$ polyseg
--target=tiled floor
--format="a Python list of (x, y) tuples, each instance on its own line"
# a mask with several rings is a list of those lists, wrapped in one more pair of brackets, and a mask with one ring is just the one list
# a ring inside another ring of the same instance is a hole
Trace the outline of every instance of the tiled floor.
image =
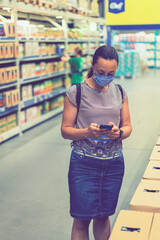
[[(69, 240), (72, 220), (69, 214), (69, 198), (67, 180), (70, 150), (70, 141), (62, 139), (60, 132), (61, 115), (60, 115), (24, 133), (23, 136), (16, 137), (0, 145), (0, 235), (0, 239), (7, 240)], [(123, 80), (116, 80), (116, 82), (121, 84), (128, 92), (133, 132), (129, 139), (124, 140), (124, 151), (126, 166), (125, 171), (125, 175), (120, 195), (116, 213), (111, 218), (112, 227), (120, 209), (129, 209), (129, 203), (134, 193), (148, 163), (149, 157), (158, 137), (158, 133), (160, 130), (160, 116), (159, 112), (160, 106), (160, 71), (151, 71), (144, 73), (139, 78)], [(90, 229), (91, 240), (93, 240), (92, 231), (92, 226)]]

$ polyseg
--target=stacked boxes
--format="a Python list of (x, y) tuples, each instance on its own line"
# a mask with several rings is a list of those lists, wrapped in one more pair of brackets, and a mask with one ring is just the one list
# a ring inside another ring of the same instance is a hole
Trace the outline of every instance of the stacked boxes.
[(125, 75), (124, 66), (124, 53), (119, 52), (118, 54), (119, 58), (119, 62), (117, 71), (116, 72), (116, 76), (121, 77)]
[(10, 83), (16, 81), (17, 81), (18, 76), (17, 71), (18, 73), (18, 67), (16, 66), (12, 66), (14, 67), (0, 68), (0, 85), (7, 84), (5, 83)]
[(6, 59), (15, 58), (19, 57), (19, 44), (17, 43), (0, 43), (0, 59)]
[(116, 74), (116, 76), (120, 77), (123, 76), (128, 77), (139, 76), (141, 72), (140, 56), (138, 52), (134, 51), (129, 51), (125, 50), (123, 53), (119, 53), (119, 63), (118, 68)]
[(143, 240), (158, 240), (160, 235), (160, 227), (159, 229), (160, 221), (160, 214), (158, 213), (152, 214), (154, 213), (146, 212), (141, 212), (125, 210), (121, 210), (118, 216), (114, 226), (113, 230), (109, 239), (110, 240)]
[(159, 239), (160, 233), (160, 227), (159, 229), (160, 221), (160, 137), (159, 137), (154, 147), (150, 157), (148, 165), (144, 173), (143, 178), (140, 182), (130, 202), (130, 210), (125, 211), (121, 211), (117, 219), (109, 240), (114, 240), (121, 239), (126, 240), (130, 239), (139, 240), (141, 239), (146, 240), (152, 240)]
[(19, 93), (19, 89), (17, 89), (15, 90), (3, 92), (3, 106), (6, 108), (10, 108), (10, 107), (18, 105), (20, 101)]
[(5, 22), (4, 21), (3, 26), (0, 27), (4, 28), (3, 34), (5, 34), (0, 36), (12, 37), (15, 37), (15, 31), (16, 33), (15, 28), (15, 23), (11, 22)]
[(0, 135), (10, 130), (11, 130), (17, 126), (17, 119), (16, 114), (13, 114), (9, 115), (6, 117), (0, 119)]

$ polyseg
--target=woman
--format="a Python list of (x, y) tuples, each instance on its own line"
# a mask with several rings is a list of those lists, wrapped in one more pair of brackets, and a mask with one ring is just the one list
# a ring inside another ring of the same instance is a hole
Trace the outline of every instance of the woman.
[[(110, 233), (110, 225), (109, 216), (114, 214), (116, 207), (124, 173), (124, 162), (122, 150), (122, 140), (130, 136), (132, 130), (127, 95), (124, 89), (122, 95), (118, 86), (113, 81), (118, 65), (118, 54), (114, 48), (105, 45), (98, 48), (93, 56), (92, 67), (88, 73), (88, 78), (81, 83), (81, 98), (79, 111), (75, 127), (75, 121), (77, 113), (76, 94), (76, 86), (72, 86), (67, 93), (65, 100), (61, 131), (64, 138), (73, 140), (71, 145), (73, 149), (71, 155), (69, 172), (68, 176), (69, 180), (70, 200), (70, 215), (74, 218), (72, 230), (72, 240), (89, 240), (89, 235), (88, 231), (90, 222), (93, 218), (93, 232), (96, 240), (108, 240)], [(101, 129), (100, 124), (108, 124), (113, 126), (111, 130)]]
[(68, 54), (64, 53), (64, 56), (61, 57), (61, 60), (65, 62), (67, 62), (68, 61), (70, 65), (71, 73), (70, 72), (71, 80), (71, 85), (78, 84), (76, 83), (81, 83), (82, 81), (82, 74), (83, 64), (82, 55), (82, 51), (78, 46), (77, 49), (76, 47), (74, 51), (75, 53), (75, 57), (70, 58)]

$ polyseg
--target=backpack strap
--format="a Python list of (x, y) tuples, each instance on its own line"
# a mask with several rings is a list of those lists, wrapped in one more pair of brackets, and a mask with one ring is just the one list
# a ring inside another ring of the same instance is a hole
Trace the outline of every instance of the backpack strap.
[(122, 103), (123, 101), (123, 90), (121, 85), (119, 84), (117, 84), (118, 87), (121, 93), (122, 99)]
[(75, 125), (77, 123), (77, 119), (79, 111), (80, 104), (81, 98), (81, 84), (79, 83), (77, 84), (76, 85), (76, 90), (77, 88), (76, 96), (77, 110), (77, 115), (75, 121)]

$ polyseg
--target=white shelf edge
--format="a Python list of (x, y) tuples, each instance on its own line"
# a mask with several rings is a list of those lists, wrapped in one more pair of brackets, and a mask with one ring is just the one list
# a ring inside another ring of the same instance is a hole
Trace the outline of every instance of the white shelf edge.
[(20, 133), (20, 129), (18, 126), (16, 127), (15, 128), (4, 133), (0, 135), (0, 143), (1, 143), (16, 135), (18, 135)]
[(34, 126), (35, 126), (40, 123), (60, 113), (63, 111), (63, 107), (60, 107), (60, 108), (53, 110), (50, 112), (45, 114), (38, 118), (34, 120), (30, 121), (27, 123), (23, 125), (21, 125), (21, 130), (24, 131)]

